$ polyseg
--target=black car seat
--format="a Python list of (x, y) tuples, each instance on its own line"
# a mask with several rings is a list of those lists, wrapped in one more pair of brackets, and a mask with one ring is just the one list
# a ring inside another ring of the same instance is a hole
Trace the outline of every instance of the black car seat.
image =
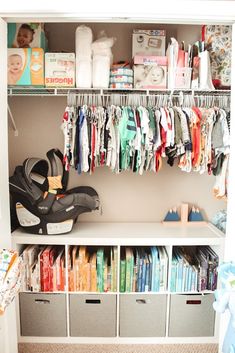
[[(98, 194), (93, 188), (85, 186), (77, 187), (67, 191), (68, 176), (68, 172), (64, 170), (62, 163), (63, 157), (62, 153), (56, 149), (51, 149), (47, 154), (51, 167), (51, 176), (48, 176), (49, 166), (47, 160), (36, 158), (29, 158), (25, 160), (22, 166), (17, 166), (13, 176), (9, 179), (12, 206), (17, 216), (20, 225), (28, 232), (36, 234), (60, 234), (70, 232), (79, 215), (85, 212), (90, 212), (99, 208), (100, 203)], [(58, 158), (61, 162), (61, 171), (58, 170)]]

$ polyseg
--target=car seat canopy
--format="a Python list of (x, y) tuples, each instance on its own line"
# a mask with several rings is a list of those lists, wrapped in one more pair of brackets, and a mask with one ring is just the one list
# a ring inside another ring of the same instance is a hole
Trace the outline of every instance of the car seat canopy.
[(28, 184), (29, 185), (36, 184), (42, 191), (46, 191), (48, 188), (48, 178), (47, 180), (49, 167), (47, 160), (36, 158), (29, 158), (24, 161), (23, 166), (23, 170), (24, 176)]

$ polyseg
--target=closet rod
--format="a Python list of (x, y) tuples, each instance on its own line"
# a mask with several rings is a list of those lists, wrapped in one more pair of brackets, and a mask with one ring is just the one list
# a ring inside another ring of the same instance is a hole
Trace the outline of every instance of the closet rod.
[(82, 94), (97, 94), (103, 96), (109, 94), (109, 95), (116, 94), (130, 94), (128, 95), (137, 94), (142, 94), (148, 96), (163, 94), (163, 95), (170, 94), (176, 94), (180, 92), (184, 94), (193, 94), (193, 95), (197, 94), (204, 95), (208, 94), (217, 95), (230, 95), (231, 90), (209, 90), (175, 89), (161, 89), (157, 90), (139, 89), (127, 89), (123, 90), (113, 89), (103, 89), (91, 88), (87, 89), (83, 88), (50, 88), (24, 87), (8, 87), (8, 95), (11, 96), (63, 96), (67, 97), (68, 93), (72, 93), (77, 95)]

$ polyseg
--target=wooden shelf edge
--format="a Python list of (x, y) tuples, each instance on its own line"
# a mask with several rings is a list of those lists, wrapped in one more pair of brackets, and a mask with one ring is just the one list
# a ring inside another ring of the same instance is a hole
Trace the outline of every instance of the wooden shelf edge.
[(162, 224), (166, 226), (180, 226), (180, 227), (184, 226), (189, 227), (187, 226), (198, 227), (205, 226), (209, 224), (209, 222), (203, 221), (193, 221), (189, 222), (173, 221), (162, 221)]

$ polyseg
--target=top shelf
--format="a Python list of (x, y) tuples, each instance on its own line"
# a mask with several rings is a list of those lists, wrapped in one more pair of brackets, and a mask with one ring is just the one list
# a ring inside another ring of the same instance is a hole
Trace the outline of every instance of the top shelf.
[(185, 94), (203, 95), (207, 94), (220, 95), (230, 95), (231, 90), (203, 90), (181, 89), (161, 89), (157, 90), (145, 89), (139, 90), (141, 89), (128, 89), (122, 90), (118, 89), (94, 88), (59, 88), (37, 87), (8, 87), (8, 96), (63, 96), (67, 97), (69, 92), (74, 93), (77, 95), (82, 94), (96, 94), (100, 95), (123, 94), (141, 94), (145, 95), (164, 94), (179, 94), (181, 91)]

